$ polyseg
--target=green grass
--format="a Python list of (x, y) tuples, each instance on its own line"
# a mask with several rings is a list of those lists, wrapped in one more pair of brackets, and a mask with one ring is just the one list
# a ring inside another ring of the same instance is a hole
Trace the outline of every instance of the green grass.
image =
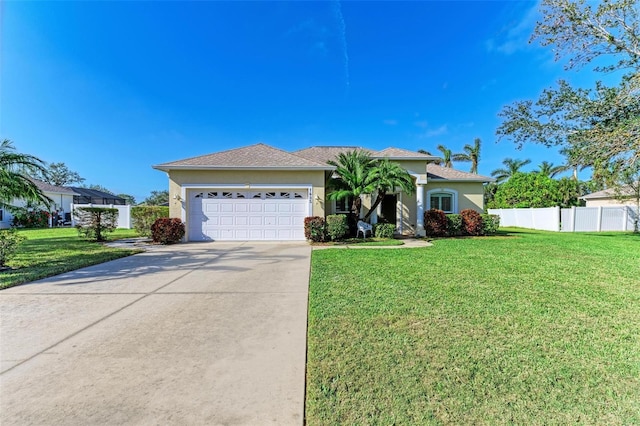
[(402, 240), (386, 238), (351, 238), (336, 242), (328, 242), (323, 245), (347, 245), (370, 246), (392, 246), (403, 245), (404, 243)]
[[(21, 244), (15, 257), (11, 259), (8, 263), (12, 270), (0, 272), (0, 289), (9, 287), (92, 265), (127, 256), (137, 252), (133, 250), (111, 248), (79, 237), (76, 228), (49, 228), (41, 229), (19, 230), (28, 239)], [(111, 240), (138, 236), (134, 230), (124, 229), (119, 229), (107, 236)]]
[(623, 233), (573, 234), (514, 230), (497, 237), (437, 240), (433, 247), (398, 250), (313, 251), (309, 309), (306, 417), (309, 425), (344, 424), (631, 424), (640, 424), (640, 236)]

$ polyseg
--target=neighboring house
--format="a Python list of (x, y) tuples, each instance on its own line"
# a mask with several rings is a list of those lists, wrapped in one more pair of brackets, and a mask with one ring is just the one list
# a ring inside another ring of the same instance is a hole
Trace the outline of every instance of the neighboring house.
[[(326, 162), (335, 159), (339, 153), (362, 148), (350, 147), (314, 147), (290, 153), (264, 144), (258, 144), (245, 147), (152, 166), (165, 172), (169, 175), (170, 216), (180, 218), (186, 222), (186, 239), (190, 241), (217, 240), (304, 240), (304, 217), (325, 215), (348, 212), (349, 200), (327, 201), (326, 184), (335, 169)], [(417, 191), (411, 195), (400, 191), (388, 194), (371, 218), (372, 222), (384, 221), (396, 224), (398, 233), (424, 235), (423, 214), (425, 209), (438, 208), (453, 213), (469, 208), (483, 212), (483, 184), (494, 179), (428, 164), (437, 157), (397, 148), (388, 148), (381, 151), (364, 150), (374, 158), (387, 158), (403, 166), (415, 180)], [(363, 200), (363, 215), (372, 204), (372, 197), (366, 196)]]
[(78, 187), (68, 187), (76, 193), (73, 199), (73, 204), (88, 204), (111, 205), (125, 205), (126, 201), (124, 198), (105, 192), (93, 189)]
[[(52, 200), (52, 204), (48, 210), (51, 212), (57, 211), (65, 216), (71, 212), (71, 205), (74, 201), (74, 196), (79, 195), (71, 188), (56, 186), (33, 178), (31, 179), (46, 196)], [(0, 209), (0, 228), (6, 228), (10, 227), (13, 219), (13, 215), (9, 211)], [(22, 200), (14, 200), (13, 205), (17, 207), (24, 207), (27, 203)]]
[(586, 207), (594, 207), (616, 205), (625, 205), (636, 206), (637, 202), (636, 198), (633, 194), (633, 190), (629, 187), (623, 187), (617, 191), (612, 188), (596, 192), (580, 197), (582, 199), (586, 201)]

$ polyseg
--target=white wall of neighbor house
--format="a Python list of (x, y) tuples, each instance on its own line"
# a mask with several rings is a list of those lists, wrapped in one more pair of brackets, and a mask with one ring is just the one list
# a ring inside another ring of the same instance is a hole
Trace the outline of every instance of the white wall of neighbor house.
[[(73, 202), (73, 195), (48, 192), (42, 192), (53, 201), (51, 205), (48, 209), (43, 206), (39, 207), (50, 212), (59, 211), (61, 210), (65, 213), (71, 213), (71, 206)], [(0, 229), (5, 229), (10, 227), (13, 219), (11, 212), (5, 209), (0, 209)], [(17, 199), (12, 202), (12, 206), (23, 207), (27, 205), (26, 201), (19, 199)]]

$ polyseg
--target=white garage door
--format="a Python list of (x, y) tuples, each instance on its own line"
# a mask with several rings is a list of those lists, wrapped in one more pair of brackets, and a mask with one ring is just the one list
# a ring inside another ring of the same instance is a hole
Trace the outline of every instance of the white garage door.
[(193, 241), (229, 240), (304, 240), (304, 218), (309, 215), (309, 191), (306, 187), (298, 189), (272, 189), (245, 191), (233, 190), (219, 190), (193, 191), (190, 196), (190, 206), (188, 219), (189, 239)]

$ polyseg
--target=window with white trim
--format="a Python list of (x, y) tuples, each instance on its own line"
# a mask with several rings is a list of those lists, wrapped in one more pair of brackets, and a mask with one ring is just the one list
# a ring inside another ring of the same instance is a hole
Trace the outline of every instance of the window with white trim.
[(428, 206), (426, 206), (430, 209), (436, 209), (444, 211), (446, 213), (457, 213), (457, 191), (445, 189), (434, 189), (427, 192)]
[(344, 198), (339, 200), (335, 200), (335, 213), (349, 213), (351, 212), (351, 208), (353, 204), (353, 198), (351, 197), (346, 197)]

